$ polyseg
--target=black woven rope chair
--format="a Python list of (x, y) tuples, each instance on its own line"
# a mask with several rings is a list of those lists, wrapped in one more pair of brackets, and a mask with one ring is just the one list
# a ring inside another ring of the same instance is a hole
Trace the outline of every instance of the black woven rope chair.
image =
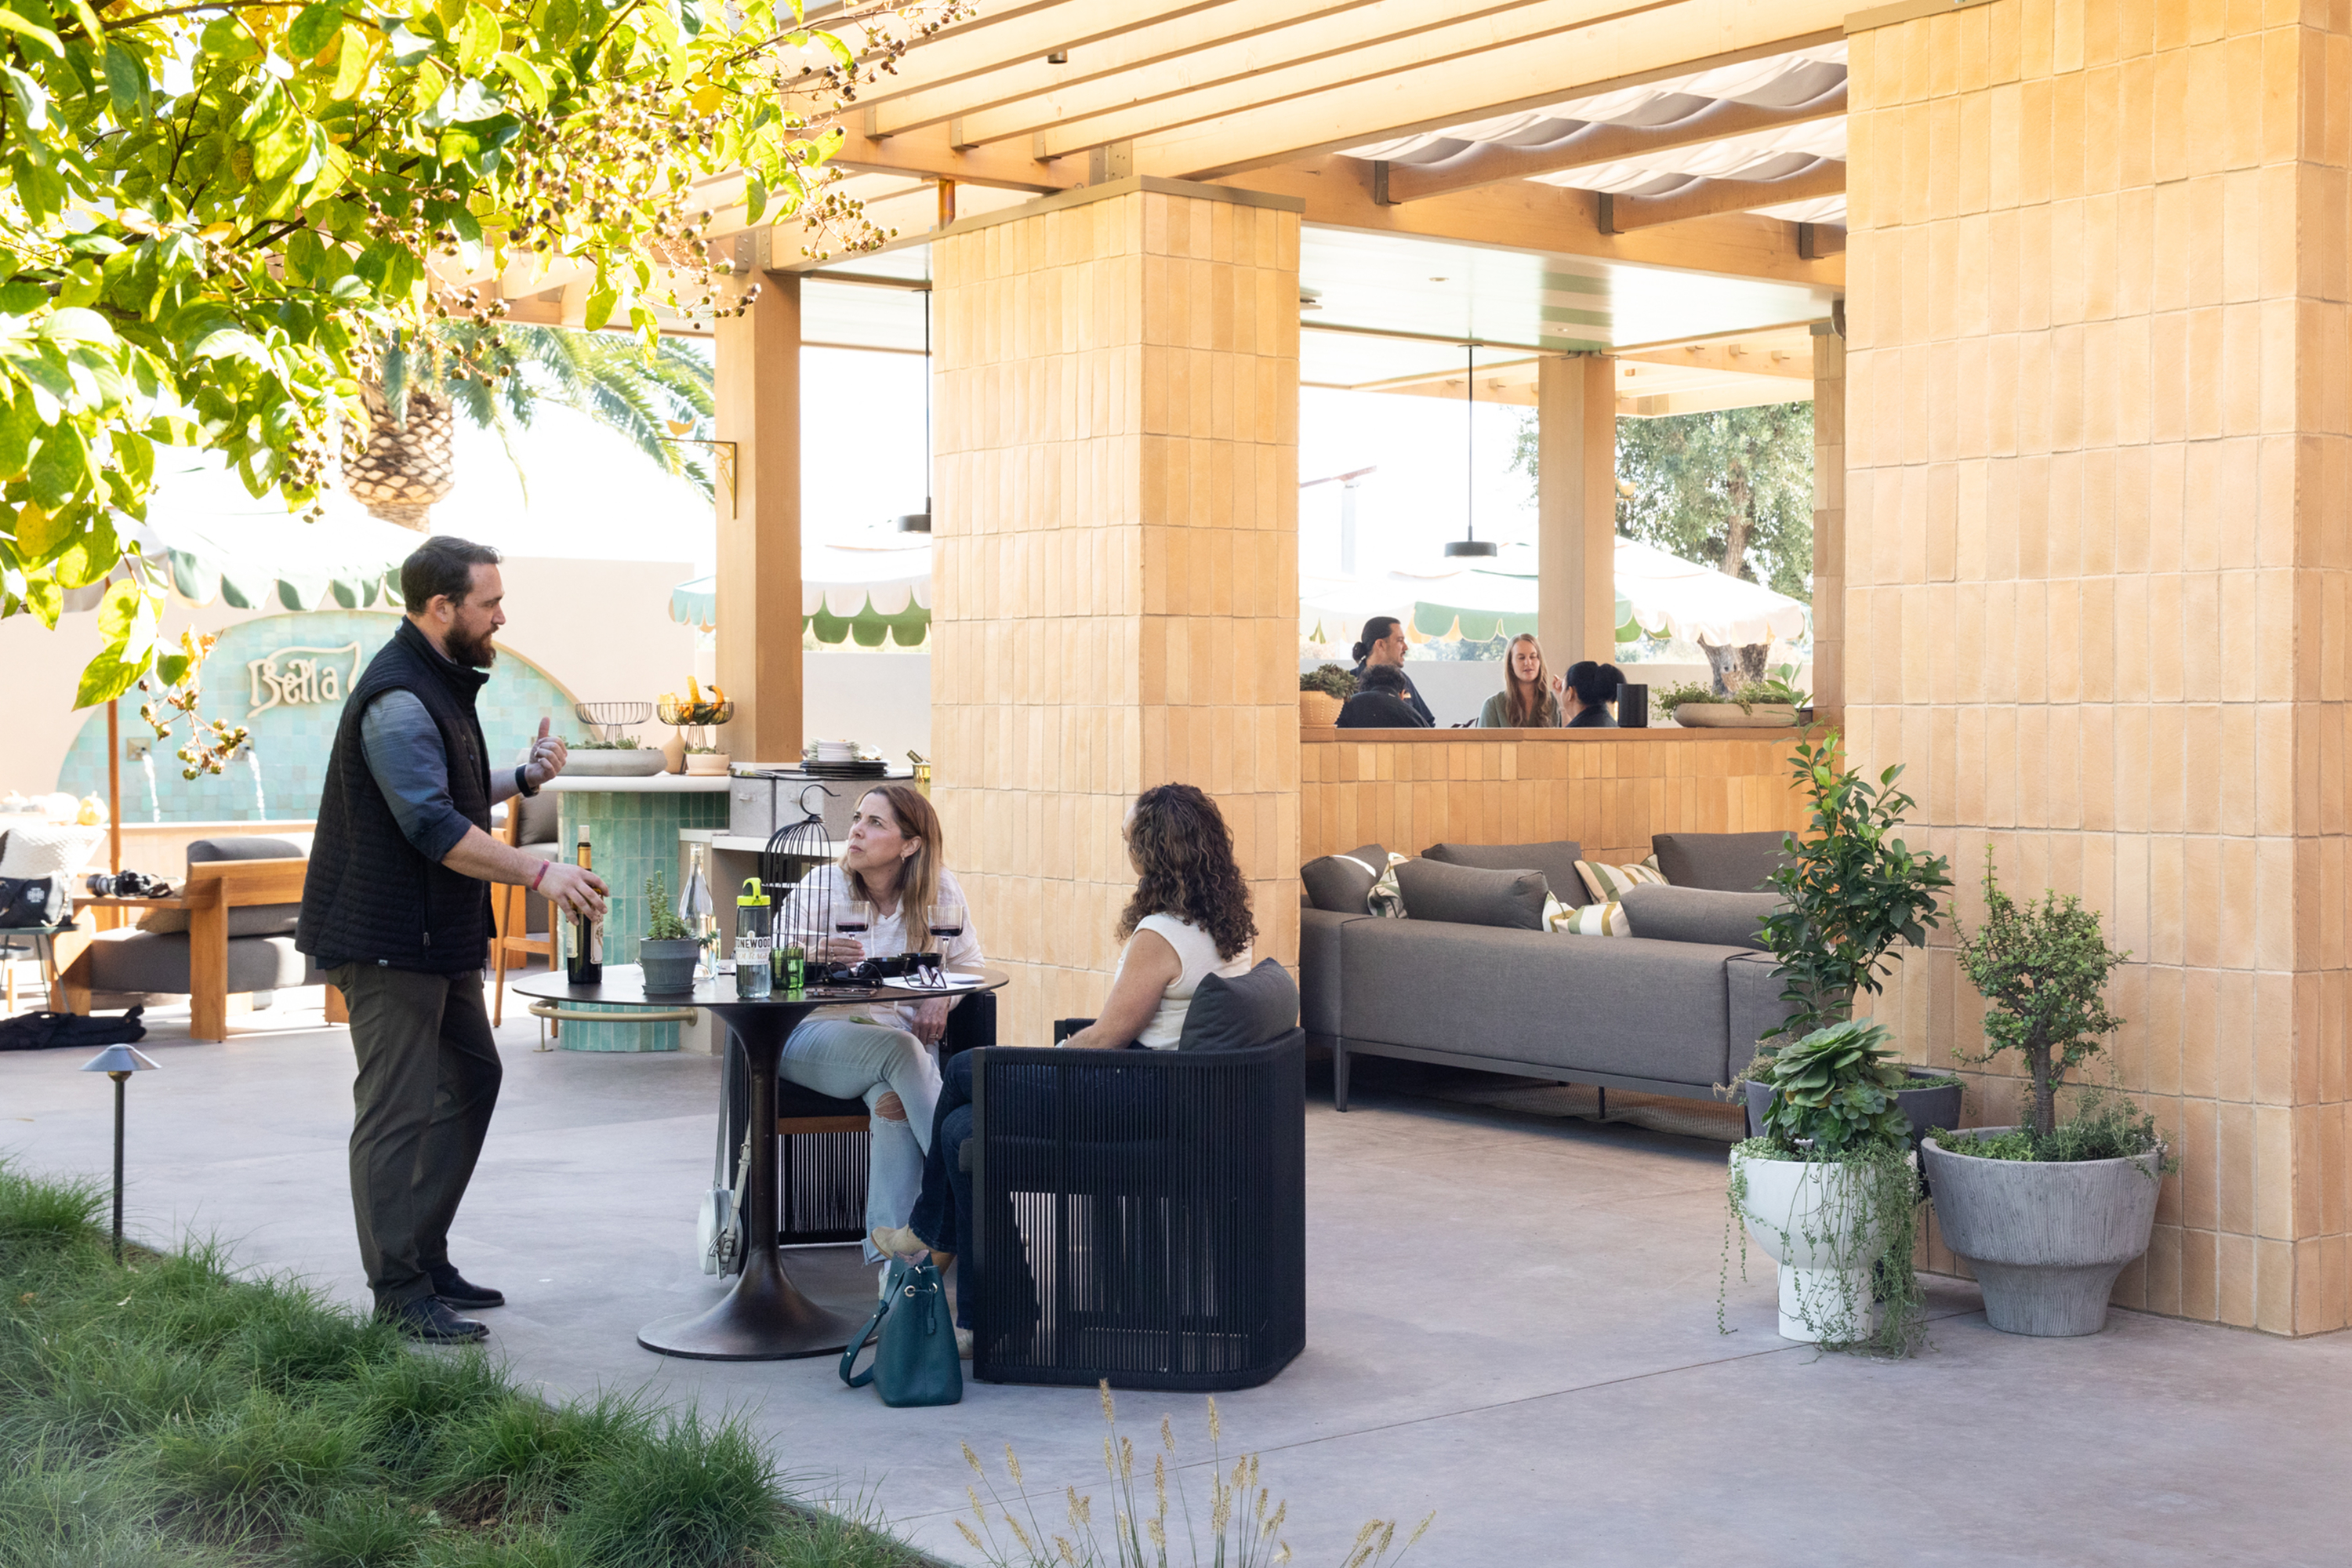
[[(989, 1048), (974, 1062), (974, 1135), (967, 1150), (974, 1184), (975, 1258), (956, 1287), (973, 1290), (974, 1375), (993, 1382), (1204, 1391), (1255, 1386), (1275, 1377), (1305, 1345), (1303, 1046), (1295, 984), (1270, 960), (1247, 980), (1264, 989), (1270, 975), (1286, 999), (1278, 1015), (1264, 1001), (1239, 1032), (1223, 983), (1212, 976), (1194, 997), (1181, 1047), (1174, 1051)], [(1066, 1021), (1059, 1039), (1084, 1021)]]
[[(777, 1085), (781, 1210), (780, 1246), (857, 1242), (865, 1237), (870, 1137), (868, 1111), (862, 1100), (833, 1099), (781, 1079)], [(996, 997), (991, 993), (966, 995), (950, 1013), (939, 1047), (941, 1064), (961, 1051), (994, 1043), (996, 1036)], [(747, 1110), (748, 1073), (731, 1037), (728, 1047), (730, 1148), (740, 1152)]]

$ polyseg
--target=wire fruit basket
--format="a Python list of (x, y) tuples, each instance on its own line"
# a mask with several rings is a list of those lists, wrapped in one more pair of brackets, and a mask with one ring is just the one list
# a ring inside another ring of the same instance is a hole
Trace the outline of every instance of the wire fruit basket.
[(710, 731), (732, 720), (736, 708), (732, 700), (692, 701), (672, 695), (664, 695), (655, 706), (661, 721), (683, 731), (682, 742), (691, 749), (709, 750), (716, 747), (716, 738)]
[(619, 731), (628, 727), (646, 722), (654, 717), (654, 704), (643, 701), (577, 702), (574, 711), (578, 719), (593, 731), (593, 738), (601, 742), (612, 742), (621, 738)]

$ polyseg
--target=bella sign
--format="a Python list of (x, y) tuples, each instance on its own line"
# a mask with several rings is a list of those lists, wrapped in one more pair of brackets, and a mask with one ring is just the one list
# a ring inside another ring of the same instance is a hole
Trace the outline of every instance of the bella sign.
[[(340, 701), (358, 673), (360, 645), (356, 642), (340, 648), (289, 647), (247, 663), (251, 687), (249, 718), (280, 705), (294, 706)], [(333, 660), (350, 659), (349, 674), (339, 669)]]

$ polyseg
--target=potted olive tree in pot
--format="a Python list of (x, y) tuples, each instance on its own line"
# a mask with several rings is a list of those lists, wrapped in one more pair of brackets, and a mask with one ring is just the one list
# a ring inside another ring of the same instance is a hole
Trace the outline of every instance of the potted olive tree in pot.
[(2101, 1052), (2103, 1038), (2122, 1024), (2104, 1001), (2108, 976), (2130, 956), (2106, 946), (2096, 913), (2053, 891), (2039, 903), (2019, 903), (1999, 887), (1988, 852), (1983, 923), (1961, 945), (1962, 972), (1988, 1003), (1983, 1062), (2015, 1050), (2030, 1073), (2032, 1102), (2028, 1123), (1957, 1132), (1938, 1130), (1922, 1144), (1944, 1242), (1976, 1273), (1990, 1325), (2006, 1332), (2051, 1337), (2086, 1335), (2104, 1328), (2109, 1295), (2120, 1270), (2147, 1248), (2162, 1176), (2171, 1164), (2152, 1119), (2109, 1092), (2089, 1089), (2066, 1121), (2057, 1117), (2057, 1097), (2067, 1073)]
[(1731, 1217), (1779, 1266), (1779, 1332), (1787, 1339), (1905, 1353), (1912, 1345), (1921, 1318), (1921, 1299), (1913, 1269), (1918, 1197), (1908, 1126), (1894, 1100), (1906, 1077), (1879, 1024), (1866, 1019), (1837, 1022), (1786, 1045), (1768, 1063), (1773, 1089), (1761, 1135), (1734, 1147), (1727, 1198)]
[[(1902, 766), (1887, 767), (1874, 784), (1855, 770), (1838, 767), (1834, 731), (1816, 742), (1798, 745), (1792, 772), (1811, 800), (1811, 831), (1784, 840), (1784, 863), (1767, 882), (1785, 904), (1760, 922), (1763, 940), (1779, 963), (1790, 1015), (1762, 1037), (1758, 1058), (1739, 1075), (1751, 1133), (1762, 1129), (1774, 1089), (1769, 1063), (1780, 1041), (1797, 1039), (1848, 1016), (1857, 994), (1881, 991), (1880, 973), (1896, 944), (1919, 947), (1939, 921), (1937, 895), (1952, 885), (1946, 858), (1913, 851), (1895, 832), (1914, 801), (1897, 788)], [(1949, 1072), (1913, 1067), (1895, 1095), (1915, 1142), (1930, 1129), (1958, 1122), (1961, 1110), (1962, 1083)]]
[(657, 873), (644, 883), (650, 913), (647, 936), (639, 944), (639, 962), (643, 973), (643, 988), (647, 994), (688, 993), (694, 989), (701, 945), (667, 900), (666, 877)]

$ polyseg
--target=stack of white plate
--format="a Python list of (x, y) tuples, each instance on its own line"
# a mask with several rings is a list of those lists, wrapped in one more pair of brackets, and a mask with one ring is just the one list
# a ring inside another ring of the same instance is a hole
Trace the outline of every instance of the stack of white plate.
[(813, 753), (810, 760), (824, 763), (842, 763), (857, 761), (859, 752), (856, 743), (849, 741), (818, 740), (813, 742)]

